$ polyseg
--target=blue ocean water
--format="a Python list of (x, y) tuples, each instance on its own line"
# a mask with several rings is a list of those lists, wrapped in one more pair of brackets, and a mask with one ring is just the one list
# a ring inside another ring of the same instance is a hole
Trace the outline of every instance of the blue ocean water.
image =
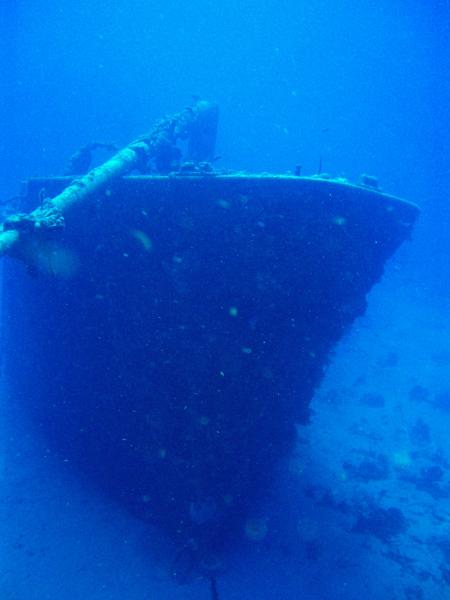
[[(73, 599), (213, 598), (356, 599), (444, 599), (450, 597), (449, 463), (450, 361), (448, 196), (450, 131), (448, 116), (450, 101), (449, 2), (321, 0), (311, 3), (287, 1), (207, 2), (90, 1), (68, 2), (3, 1), (1, 8), (0, 192), (5, 203), (19, 192), (19, 182), (33, 175), (61, 175), (75, 150), (95, 139), (123, 146), (150, 128), (156, 119), (189, 105), (195, 95), (217, 102), (220, 108), (217, 168), (288, 174), (299, 164), (305, 176), (320, 171), (356, 182), (363, 172), (377, 177), (382, 190), (420, 205), (421, 215), (410, 241), (404, 244), (386, 266), (385, 274), (368, 296), (368, 307), (335, 348), (325, 376), (314, 397), (310, 423), (299, 426), (297, 444), (271, 485), (261, 491), (235, 541), (208, 574), (193, 572), (178, 582), (171, 572), (173, 550), (166, 538), (84, 477), (67, 457), (38, 435), (5, 387), (1, 402), (0, 589), (2, 597), (16, 600)], [(210, 499), (193, 499), (189, 512), (194, 523), (206, 522), (216, 507)], [(16, 355), (17, 373), (26, 357)], [(2, 319), (6, 327), (9, 315), (4, 309)], [(42, 376), (51, 377), (51, 367)]]

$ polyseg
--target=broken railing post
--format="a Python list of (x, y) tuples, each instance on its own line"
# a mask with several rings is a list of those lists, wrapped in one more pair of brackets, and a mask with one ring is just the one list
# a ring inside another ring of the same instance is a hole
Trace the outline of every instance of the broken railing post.
[(137, 169), (145, 173), (152, 161), (163, 166), (163, 172), (169, 172), (173, 159), (181, 155), (176, 145), (179, 139), (188, 139), (192, 154), (197, 161), (213, 160), (213, 156), (218, 117), (217, 105), (201, 100), (196, 100), (195, 105), (175, 114), (162, 118), (147, 135), (142, 136), (121, 150), (103, 164), (76, 178), (57, 197), (45, 199), (42, 205), (31, 212), (12, 215), (6, 219), (0, 232), (0, 256), (6, 254), (27, 261), (21, 249), (22, 242), (37, 239), (64, 227), (64, 215), (74, 205), (84, 202), (121, 177)]
[(3, 225), (3, 230), (0, 234), (0, 255), (9, 254), (17, 258), (21, 258), (20, 247), (21, 238), (28, 238), (34, 235), (39, 236), (64, 227), (64, 214), (74, 205), (82, 202), (97, 193), (116, 179), (138, 167), (149, 150), (149, 146), (142, 141), (131, 144), (119, 152), (106, 162), (90, 171), (85, 175), (78, 177), (56, 197), (44, 200), (43, 204), (30, 213), (12, 215), (6, 219)]

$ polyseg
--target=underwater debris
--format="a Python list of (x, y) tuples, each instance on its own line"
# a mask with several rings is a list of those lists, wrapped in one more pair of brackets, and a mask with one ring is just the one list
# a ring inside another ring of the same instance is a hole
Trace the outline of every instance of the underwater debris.
[(368, 458), (363, 460), (357, 464), (347, 461), (343, 463), (343, 468), (349, 476), (352, 479), (366, 483), (373, 481), (378, 481), (387, 479), (389, 476), (389, 462), (386, 456), (382, 454), (378, 454), (372, 459)]
[(396, 507), (392, 507), (385, 509), (378, 506), (373, 506), (364, 514), (359, 515), (356, 522), (350, 531), (360, 534), (372, 535), (385, 543), (389, 543), (392, 538), (405, 532), (408, 528), (408, 522), (402, 511)]
[[(337, 500), (332, 490), (325, 487), (319, 484), (306, 486), (303, 491), (306, 497), (310, 499), (319, 506), (333, 509), (343, 514), (347, 514), (351, 513), (352, 508), (350, 504), (343, 500)], [(299, 532), (303, 533), (303, 526), (299, 521)]]
[[(210, 163), (217, 159), (214, 153), (218, 124), (219, 112), (218, 105), (196, 97), (192, 105), (175, 114), (164, 117), (156, 123), (150, 135), (142, 136), (141, 140), (149, 144), (150, 148), (143, 172), (152, 172), (155, 166), (157, 173), (166, 174), (180, 169), (184, 174), (213, 173)], [(188, 162), (182, 163), (182, 154), (177, 145), (178, 140), (188, 140)]]
[[(37, 208), (30, 213), (12, 215), (6, 219), (0, 232), (0, 255), (8, 254), (30, 265), (30, 257), (23, 252), (20, 242), (28, 241), (30, 234), (41, 237), (63, 230), (65, 225), (64, 216), (73, 206), (84, 202), (105, 189), (122, 176), (136, 170), (143, 172), (149, 171), (153, 162), (159, 173), (169, 173), (176, 163), (177, 168), (182, 154), (176, 146), (178, 139), (188, 140), (190, 159), (204, 165), (204, 169), (208, 170), (205, 162), (213, 155), (218, 123), (218, 105), (202, 100), (197, 100), (193, 106), (158, 121), (150, 132), (140, 137), (118, 152), (103, 164), (76, 178), (63, 191), (53, 198), (46, 197)], [(90, 151), (89, 144), (85, 153), (87, 157)], [(79, 160), (86, 162), (86, 156)]]
[(361, 174), (360, 179), (360, 185), (378, 190), (379, 189), (379, 185), (377, 177), (371, 175), (365, 174)]
[(446, 498), (450, 496), (450, 485), (442, 483), (445, 473), (443, 468), (435, 463), (421, 468), (418, 474), (407, 472), (405, 472), (400, 475), (400, 479), (414, 485), (417, 490), (427, 493), (433, 498), (437, 500), (438, 499)]
[(79, 175), (87, 173), (90, 168), (92, 160), (92, 152), (98, 149), (102, 149), (113, 152), (118, 152), (119, 148), (115, 144), (99, 142), (90, 142), (77, 151), (71, 156), (69, 164), (64, 173), (66, 175)]
[(177, 165), (173, 164), (174, 171), (170, 173), (172, 177), (173, 176), (192, 176), (200, 175), (205, 176), (209, 175), (212, 176), (216, 175), (216, 174), (211, 163), (206, 161), (197, 162), (189, 161), (181, 162)]

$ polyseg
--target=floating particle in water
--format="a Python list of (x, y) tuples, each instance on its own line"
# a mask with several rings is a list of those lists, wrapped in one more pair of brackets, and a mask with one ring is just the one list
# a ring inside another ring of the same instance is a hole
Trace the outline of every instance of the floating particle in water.
[(267, 536), (269, 528), (268, 527), (268, 522), (267, 518), (263, 517), (264, 518), (250, 518), (246, 520), (244, 531), (245, 529), (245, 535), (249, 540), (254, 541), (262, 541)]
[(231, 204), (228, 201), (221, 199), (216, 202), (216, 204), (219, 206), (224, 209), (230, 209)]
[(152, 242), (150, 238), (146, 233), (141, 230), (137, 229), (131, 229), (130, 234), (147, 252), (151, 251), (153, 246)]
[(393, 465), (400, 468), (405, 468), (410, 466), (412, 462), (411, 456), (407, 450), (399, 450), (401, 451), (394, 452), (392, 458)]
[(78, 256), (73, 250), (52, 242), (47, 243), (41, 243), (33, 257), (38, 270), (45, 272), (55, 277), (65, 279), (69, 279), (76, 275), (80, 265), (80, 261)]
[(234, 306), (233, 306), (229, 308), (229, 315), (233, 317), (236, 317), (238, 314), (238, 309)]

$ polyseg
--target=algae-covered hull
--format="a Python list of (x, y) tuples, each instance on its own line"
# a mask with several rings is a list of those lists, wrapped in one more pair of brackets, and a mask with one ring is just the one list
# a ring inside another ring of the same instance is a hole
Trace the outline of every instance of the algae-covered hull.
[[(184, 545), (189, 544), (205, 553), (217, 549), (246, 516), (249, 507), (270, 481), (276, 464), (289, 452), (295, 440), (295, 423), (307, 420), (309, 402), (326, 366), (330, 350), (356, 317), (364, 312), (366, 293), (381, 276), (384, 263), (408, 235), (418, 212), (415, 206), (371, 189), (315, 178), (236, 175), (211, 177), (124, 177), (91, 202), (75, 207), (66, 215), (64, 235), (28, 248), (38, 266), (31, 275), (24, 266), (9, 260), (5, 263), (3, 320), (5, 329), (6, 371), (12, 398), (23, 406), (52, 445), (112, 495), (141, 516), (161, 525)], [(26, 202), (35, 207), (42, 187), (51, 196), (61, 191), (68, 179), (30, 180)]]

